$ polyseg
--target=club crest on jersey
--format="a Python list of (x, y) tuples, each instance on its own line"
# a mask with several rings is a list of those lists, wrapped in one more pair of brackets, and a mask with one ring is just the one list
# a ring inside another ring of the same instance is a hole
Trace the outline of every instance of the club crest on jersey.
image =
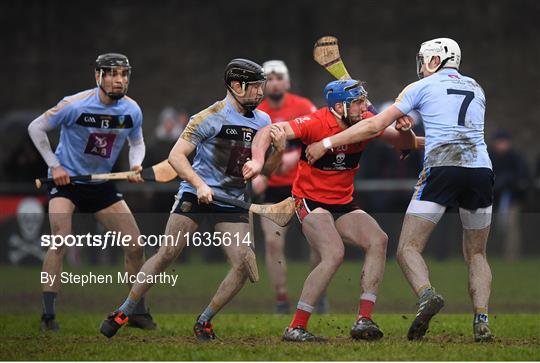
[(85, 153), (90, 154), (96, 155), (106, 159), (110, 158), (115, 139), (116, 139), (116, 134), (110, 133), (90, 133), (87, 144), (85, 149)]
[(344, 154), (346, 153), (340, 153), (336, 154), (336, 159), (334, 163), (332, 163), (333, 167), (337, 170), (343, 169), (347, 169), (346, 168), (344, 164), (346, 155)]

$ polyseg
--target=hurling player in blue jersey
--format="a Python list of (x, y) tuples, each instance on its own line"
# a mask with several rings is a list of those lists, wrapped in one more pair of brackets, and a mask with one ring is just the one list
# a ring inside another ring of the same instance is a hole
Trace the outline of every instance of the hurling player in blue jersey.
[[(186, 245), (196, 243), (194, 234), (203, 219), (210, 218), (208, 224), (214, 227), (214, 233), (202, 237), (204, 241), (223, 248), (231, 264), (231, 268), (209, 304), (199, 316), (193, 328), (197, 339), (203, 341), (216, 339), (210, 320), (240, 291), (248, 276), (249, 263), (255, 263), (245, 211), (213, 200), (214, 195), (243, 200), (246, 186), (242, 170), (246, 161), (251, 158), (251, 143), (257, 130), (271, 124), (270, 116), (256, 108), (263, 99), (266, 80), (265, 74), (261, 66), (247, 59), (233, 59), (225, 68), (226, 97), (193, 116), (169, 155), (169, 161), (182, 180), (164, 233), (175, 238), (175, 242), (161, 245), (159, 251), (147, 261), (140, 270), (147, 275), (156, 275), (164, 271), (178, 256)], [(136, 282), (125, 302), (101, 324), (101, 333), (110, 338), (129, 320), (138, 302), (153, 285), (148, 282)], [(276, 150), (265, 165), (269, 171), (278, 167), (285, 145), (285, 133), (272, 134)], [(195, 151), (192, 165), (187, 157)]]
[[(28, 128), (29, 134), (49, 168), (49, 176), (54, 178), (54, 185), (49, 187), (49, 216), (52, 234), (64, 236), (72, 233), (72, 215), (75, 209), (81, 212), (94, 214), (100, 223), (109, 230), (132, 236), (132, 241), (136, 241), (140, 232), (131, 211), (112, 182), (82, 182), (70, 183), (70, 176), (103, 173), (110, 173), (127, 139), (129, 143), (129, 160), (132, 170), (139, 171), (145, 154), (145, 147), (142, 131), (142, 113), (137, 103), (126, 95), (128, 88), (131, 71), (129, 60), (124, 54), (108, 53), (98, 56), (95, 65), (95, 73), (96, 87), (64, 98), (54, 107), (50, 109), (33, 121)], [(60, 246), (56, 249), (49, 249), (43, 262), (42, 275), (46, 275), (48, 281), (42, 284), (43, 294), (43, 312), (41, 324), (41, 330), (58, 330), (59, 326), (55, 320), (55, 300), (60, 287), (60, 277), (66, 246)], [(124, 247), (125, 259), (125, 271), (132, 275), (136, 274), (144, 262), (144, 249), (135, 242), (133, 246)], [(130, 321), (132, 326), (151, 330), (156, 327), (143, 302), (139, 301), (134, 318)], [(51, 148), (47, 133), (60, 127), (60, 141), (54, 153)], [(142, 182), (140, 176), (130, 177), (129, 182)]]
[[(328, 149), (370, 138), (403, 115), (415, 110), (421, 114), (426, 132), (424, 167), (405, 216), (397, 253), (397, 259), (406, 277), (419, 298), (419, 309), (407, 335), (410, 340), (422, 339), (428, 329), (430, 320), (444, 305), (444, 300), (432, 287), (427, 266), (421, 254), (431, 234), (447, 207), (458, 206), (463, 228), (463, 254), (469, 270), (469, 291), (474, 311), (473, 324), (474, 340), (480, 342), (492, 340), (492, 334), (489, 328), (487, 311), (491, 287), (492, 274), (486, 257), (486, 247), (491, 221), (494, 176), (484, 137), (484, 118), (486, 101), (484, 91), (475, 80), (458, 72), (461, 60), (461, 49), (453, 39), (438, 38), (422, 43), (417, 58), (417, 72), (420, 79), (406, 87), (397, 98), (395, 103), (378, 115), (355, 125), (339, 134), (310, 145), (306, 152), (308, 160), (312, 163), (320, 158)], [(397, 121), (396, 128), (411, 127), (407, 122)]]

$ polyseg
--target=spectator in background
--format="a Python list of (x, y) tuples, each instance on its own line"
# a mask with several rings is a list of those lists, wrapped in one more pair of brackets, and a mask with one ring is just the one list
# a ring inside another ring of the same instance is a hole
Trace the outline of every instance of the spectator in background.
[(504, 257), (508, 260), (513, 261), (519, 258), (521, 250), (521, 229), (519, 223), (519, 214), (529, 183), (529, 171), (526, 163), (522, 155), (513, 147), (511, 136), (505, 129), (499, 129), (494, 132), (490, 153), (491, 158), (493, 165), (493, 170), (496, 175), (494, 189), (494, 205), (498, 214), (496, 220), (496, 226), (499, 238), (503, 239), (503, 249)]
[(187, 124), (189, 120), (189, 116), (187, 112), (183, 110), (178, 111), (172, 107), (166, 107), (160, 112), (156, 128), (155, 128), (153, 137), (148, 144), (147, 151), (147, 155), (145, 161), (145, 165), (153, 165), (162, 161), (168, 157), (169, 153)]

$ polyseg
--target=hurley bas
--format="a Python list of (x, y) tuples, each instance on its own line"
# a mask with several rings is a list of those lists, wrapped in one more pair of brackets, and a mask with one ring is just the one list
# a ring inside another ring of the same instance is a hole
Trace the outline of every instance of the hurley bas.
[(126, 272), (118, 272), (114, 281), (114, 274), (99, 274), (91, 272), (82, 274), (70, 272), (62, 272), (59, 276), (50, 274), (46, 272), (41, 272), (40, 280), (41, 284), (45, 284), (52, 287), (58, 277), (59, 277), (61, 284), (74, 284), (82, 286), (89, 284), (111, 284), (115, 282), (119, 284), (132, 284), (136, 282), (154, 284), (168, 284), (174, 287), (178, 279), (178, 275), (169, 274), (164, 272), (154, 275), (150, 275), (143, 272), (139, 272), (135, 275), (130, 275)]

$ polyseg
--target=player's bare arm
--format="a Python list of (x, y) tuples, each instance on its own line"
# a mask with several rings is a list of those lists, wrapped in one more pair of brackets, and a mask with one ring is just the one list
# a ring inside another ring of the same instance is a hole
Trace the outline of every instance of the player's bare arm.
[(271, 153), (266, 160), (261, 173), (264, 175), (268, 176), (278, 169), (282, 161), (286, 145), (286, 137), (285, 133), (283, 129), (279, 127), (270, 128), (270, 135), (272, 139), (273, 148)]
[(315, 143), (308, 146), (306, 150), (306, 156), (310, 164), (312, 164), (322, 157), (328, 149), (345, 145), (356, 143), (376, 136), (381, 131), (392, 124), (397, 119), (405, 115), (395, 106), (390, 106), (381, 113), (361, 122), (356, 123), (338, 134)]
[(175, 170), (180, 178), (186, 181), (192, 185), (197, 189), (197, 195), (199, 202), (207, 204), (211, 203), (213, 201), (211, 188), (201, 179), (193, 169), (187, 157), (195, 150), (195, 145), (181, 138), (179, 139), (171, 151), (168, 160), (171, 165)]
[[(388, 126), (385, 130), (383, 134), (380, 139), (385, 142), (393, 146), (399, 150), (408, 150), (422, 148), (424, 147), (424, 137), (418, 137), (410, 128), (406, 131), (402, 128), (399, 130), (392, 126)], [(408, 116), (403, 116), (404, 118), (408, 118)]]
[[(261, 173), (265, 169), (263, 174), (270, 174), (278, 167), (285, 148), (285, 144), (286, 140), (290, 140), (296, 138), (293, 131), (286, 122), (282, 122), (267, 126), (258, 131), (254, 138), (252, 145), (252, 159), (245, 164), (243, 168), (243, 175), (245, 179), (250, 179)], [(271, 143), (275, 146), (275, 152), (270, 156), (265, 165), (265, 155)]]

